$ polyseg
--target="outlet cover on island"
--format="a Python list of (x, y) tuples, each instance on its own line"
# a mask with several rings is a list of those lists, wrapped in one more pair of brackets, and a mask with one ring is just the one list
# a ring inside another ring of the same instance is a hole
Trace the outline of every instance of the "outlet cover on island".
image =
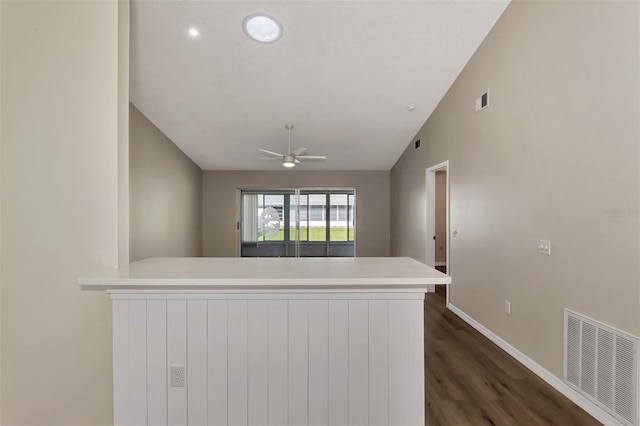
[(510, 301), (505, 301), (505, 313), (509, 315), (511, 314), (511, 305)]
[(185, 387), (185, 365), (170, 365), (170, 387)]

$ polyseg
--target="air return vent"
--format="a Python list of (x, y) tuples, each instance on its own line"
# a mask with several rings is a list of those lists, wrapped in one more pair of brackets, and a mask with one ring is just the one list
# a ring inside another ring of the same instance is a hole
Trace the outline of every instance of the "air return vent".
[(489, 106), (489, 90), (485, 91), (481, 96), (476, 99), (475, 104), (475, 111), (477, 112), (486, 108)]
[(564, 381), (574, 389), (595, 403), (624, 424), (638, 425), (638, 338), (627, 334), (573, 312), (565, 309)]

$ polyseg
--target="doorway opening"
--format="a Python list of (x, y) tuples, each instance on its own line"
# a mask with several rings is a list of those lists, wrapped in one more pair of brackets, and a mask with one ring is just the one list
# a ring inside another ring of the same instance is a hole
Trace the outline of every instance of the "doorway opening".
[[(450, 214), (449, 203), (449, 161), (441, 163), (426, 169), (426, 209), (427, 227), (426, 256), (425, 263), (434, 268), (451, 275), (449, 229)], [(449, 286), (430, 287), (429, 291), (445, 292), (445, 305), (449, 306)]]

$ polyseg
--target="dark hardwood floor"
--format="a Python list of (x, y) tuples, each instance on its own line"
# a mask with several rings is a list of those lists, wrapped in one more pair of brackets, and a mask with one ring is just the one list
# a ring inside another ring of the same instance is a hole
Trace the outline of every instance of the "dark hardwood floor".
[(600, 425), (597, 421), (455, 315), (445, 308), (444, 293), (440, 288), (436, 293), (427, 293), (425, 307), (426, 425), (586, 425)]

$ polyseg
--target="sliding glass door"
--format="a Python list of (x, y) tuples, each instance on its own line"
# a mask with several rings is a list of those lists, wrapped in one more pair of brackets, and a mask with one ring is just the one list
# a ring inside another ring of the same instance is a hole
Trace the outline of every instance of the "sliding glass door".
[(351, 257), (355, 256), (354, 233), (354, 208), (355, 196), (353, 190), (321, 190), (315, 189), (311, 190), (301, 189), (299, 193), (300, 205), (299, 204), (300, 220), (299, 252), (301, 257)]
[(295, 194), (295, 190), (280, 190), (276, 191), (242, 191), (241, 202), (241, 220), (240, 227), (241, 257), (296, 257), (295, 228), (291, 230), (291, 220), (290, 197)]
[(355, 191), (351, 189), (287, 189), (285, 190), (243, 190), (241, 194), (240, 253), (242, 257), (355, 257)]

